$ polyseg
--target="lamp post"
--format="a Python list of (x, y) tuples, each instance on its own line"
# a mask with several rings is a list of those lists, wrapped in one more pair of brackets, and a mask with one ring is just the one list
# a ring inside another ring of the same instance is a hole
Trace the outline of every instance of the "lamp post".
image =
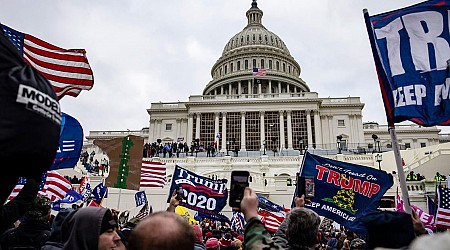
[(381, 153), (380, 143), (380, 139), (378, 138), (377, 137), (376, 142), (378, 146), (378, 153)]
[(298, 140), (300, 148), (300, 155), (303, 155), (303, 138), (301, 137), (299, 137)]
[(266, 155), (266, 140), (263, 140), (263, 151), (264, 149), (263, 154), (264, 155)]
[(382, 154), (379, 154), (379, 153), (375, 156), (377, 163), (378, 161), (378, 165), (380, 171), (381, 169), (381, 164), (382, 158)]
[(342, 137), (343, 139), (342, 135), (338, 135), (340, 136), (337, 136), (337, 144), (338, 154), (341, 154), (342, 152), (341, 145)]
[(227, 141), (226, 144), (226, 149), (227, 151), (226, 156), (229, 156), (229, 141)]
[(372, 138), (374, 142), (374, 149), (372, 153), (375, 153), (376, 151), (377, 140), (379, 140), (379, 138), (376, 134), (372, 134)]

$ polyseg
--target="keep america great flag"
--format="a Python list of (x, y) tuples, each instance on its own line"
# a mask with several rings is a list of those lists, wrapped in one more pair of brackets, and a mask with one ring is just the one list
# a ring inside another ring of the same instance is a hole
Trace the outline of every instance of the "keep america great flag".
[(91, 90), (94, 82), (93, 77), (93, 73), (90, 66), (84, 49), (64, 49), (51, 44), (33, 36), (13, 29), (0, 23), (5, 35), (19, 51), (25, 62), (42, 74), (52, 85), (56, 93), (59, 100), (66, 95), (77, 97), (82, 90)]

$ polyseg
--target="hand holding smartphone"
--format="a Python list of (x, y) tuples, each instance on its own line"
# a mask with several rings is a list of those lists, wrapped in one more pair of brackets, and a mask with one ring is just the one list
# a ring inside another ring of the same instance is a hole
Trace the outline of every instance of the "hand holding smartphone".
[(240, 208), (240, 204), (243, 198), (245, 188), (249, 186), (249, 172), (247, 171), (232, 171), (231, 176), (230, 191), (229, 202), (229, 206), (232, 207)]
[(300, 196), (305, 195), (305, 198), (311, 198), (315, 197), (315, 178), (311, 176), (303, 177), (305, 176), (298, 176), (298, 173), (297, 175), (297, 181), (296, 186), (297, 184), (296, 191), (297, 197), (302, 197)]

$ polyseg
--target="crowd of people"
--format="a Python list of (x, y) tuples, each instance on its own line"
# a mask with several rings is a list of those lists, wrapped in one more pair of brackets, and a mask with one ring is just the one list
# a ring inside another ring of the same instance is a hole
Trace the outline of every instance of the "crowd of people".
[[(172, 196), (168, 208), (164, 211), (152, 212), (146, 217), (139, 219), (135, 217), (124, 223), (119, 222), (119, 210), (99, 207), (77, 207), (61, 209), (54, 217), (51, 212), (51, 203), (48, 198), (37, 194), (39, 183), (31, 178), (16, 197), (2, 207), (2, 225), (0, 233), (0, 249), (93, 249), (142, 250), (156, 249), (160, 250), (171, 249), (188, 250), (201, 249), (205, 250), (242, 249), (308, 249), (329, 250), (375, 249), (379, 247), (394, 249), (419, 249), (432, 240), (450, 241), (450, 233), (437, 233), (430, 235), (414, 212), (410, 214), (388, 211), (378, 211), (367, 215), (363, 220), (367, 228), (367, 235), (361, 237), (357, 234), (344, 228), (336, 228), (330, 219), (321, 219), (317, 213), (305, 206), (309, 201), (302, 196), (295, 199), (295, 207), (289, 212), (276, 233), (272, 234), (267, 231), (258, 216), (258, 196), (252, 188), (246, 188), (239, 208), (233, 208), (242, 211), (246, 222), (245, 227), (233, 230), (228, 223), (219, 222), (208, 219), (201, 220), (198, 224), (189, 223), (184, 217), (174, 213), (179, 203), (175, 191)], [(448, 245), (442, 245), (434, 249), (445, 249)]]
[(159, 138), (158, 141), (151, 143), (145, 143), (143, 149), (143, 157), (146, 158), (156, 157), (169, 158), (176, 157), (178, 158), (184, 154), (185, 155), (196, 156), (198, 152), (207, 152), (206, 157), (212, 157), (216, 156), (217, 152), (217, 146), (214, 142), (206, 145), (197, 139), (193, 141), (190, 145), (186, 142), (167, 142), (163, 143)]

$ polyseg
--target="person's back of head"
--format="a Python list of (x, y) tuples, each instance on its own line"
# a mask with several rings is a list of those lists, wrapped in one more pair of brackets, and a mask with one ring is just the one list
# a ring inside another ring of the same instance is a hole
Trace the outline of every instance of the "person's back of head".
[(391, 211), (376, 211), (366, 215), (362, 220), (367, 230), (367, 239), (366, 243), (368, 248), (372, 249), (376, 247), (395, 248), (400, 248), (408, 246), (415, 237), (414, 229), (411, 215), (403, 212)]
[(315, 212), (306, 208), (301, 207), (293, 209), (288, 216), (289, 221), (288, 226), (286, 233), (288, 244), (292, 247), (313, 247), (320, 242), (320, 233), (319, 228), (321, 221), (319, 215)]
[(137, 224), (135, 228), (129, 236), (128, 245), (128, 250), (150, 250), (154, 249), (161, 250), (169, 250), (173, 249), (184, 250), (194, 250), (195, 235), (191, 225), (185, 220), (175, 213), (165, 211), (161, 211), (152, 214)]
[(51, 207), (51, 203), (50, 199), (42, 195), (38, 194), (34, 200), (32, 204), (30, 209), (24, 214), (24, 221), (31, 222), (29, 221), (37, 222), (48, 223), (50, 218)]

